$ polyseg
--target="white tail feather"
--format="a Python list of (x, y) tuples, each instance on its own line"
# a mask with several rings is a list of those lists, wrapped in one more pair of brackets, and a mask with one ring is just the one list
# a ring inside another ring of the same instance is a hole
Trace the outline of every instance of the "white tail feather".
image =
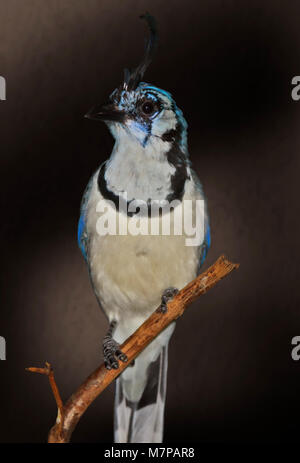
[[(132, 402), (127, 399), (124, 392), (124, 383), (122, 379), (122, 374), (116, 381), (115, 411), (115, 443), (122, 443), (128, 442), (133, 443), (161, 443), (163, 439), (164, 411), (166, 393), (167, 371), (168, 360), (167, 357), (167, 346), (164, 346), (157, 360), (150, 363), (147, 369), (147, 377), (145, 386), (140, 399), (138, 402)], [(128, 378), (126, 381), (126, 387), (128, 387)], [(139, 367), (137, 365), (132, 368)], [(135, 376), (133, 374), (133, 382)]]

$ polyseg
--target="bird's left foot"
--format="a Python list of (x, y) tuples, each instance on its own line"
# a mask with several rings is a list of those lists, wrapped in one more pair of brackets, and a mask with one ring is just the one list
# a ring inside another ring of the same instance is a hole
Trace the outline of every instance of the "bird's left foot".
[(128, 359), (126, 355), (120, 350), (120, 346), (119, 345), (113, 338), (108, 335), (104, 338), (103, 343), (103, 354), (104, 358), (105, 368), (109, 370), (113, 369), (117, 369), (119, 368), (119, 364), (118, 360), (122, 361), (123, 362), (127, 362)]
[(120, 345), (117, 343), (113, 337), (113, 333), (115, 329), (117, 324), (117, 320), (112, 320), (108, 331), (106, 335), (103, 340), (103, 353), (105, 366), (107, 370), (115, 369), (119, 369), (119, 364), (118, 360), (123, 362), (127, 362), (128, 358), (120, 349)]
[(161, 300), (161, 304), (159, 308), (158, 307), (157, 312), (166, 313), (167, 311), (167, 304), (169, 301), (173, 299), (173, 297), (180, 291), (176, 288), (174, 287), (170, 287), (165, 290), (164, 291)]

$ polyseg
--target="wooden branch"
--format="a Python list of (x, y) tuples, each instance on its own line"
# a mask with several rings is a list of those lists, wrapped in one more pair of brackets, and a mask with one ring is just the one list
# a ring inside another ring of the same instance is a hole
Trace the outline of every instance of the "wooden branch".
[(48, 443), (65, 443), (69, 442), (73, 431), (79, 420), (88, 407), (95, 399), (138, 355), (153, 339), (173, 321), (179, 318), (190, 304), (201, 295), (205, 293), (233, 270), (239, 267), (239, 264), (231, 263), (222, 255), (213, 265), (182, 289), (168, 304), (168, 309), (166, 313), (160, 313), (159, 308), (122, 344), (121, 349), (128, 357), (128, 363), (119, 362), (119, 369), (107, 370), (103, 364), (91, 374), (65, 404), (63, 405), (54, 377), (53, 370), (50, 365), (46, 363), (46, 368), (37, 368), (31, 367), (26, 370), (40, 373), (48, 375), (51, 387), (57, 404), (58, 412), (56, 423), (51, 429), (48, 436)]
[(40, 368), (32, 367), (26, 368), (26, 370), (35, 373), (43, 374), (47, 376), (48, 376), (49, 382), (56, 402), (57, 408), (57, 416), (56, 423), (60, 434), (62, 431), (62, 425), (63, 421), (62, 418), (64, 415), (64, 408), (62, 400), (55, 380), (54, 373), (52, 366), (47, 362), (45, 362), (45, 366), (44, 368)]

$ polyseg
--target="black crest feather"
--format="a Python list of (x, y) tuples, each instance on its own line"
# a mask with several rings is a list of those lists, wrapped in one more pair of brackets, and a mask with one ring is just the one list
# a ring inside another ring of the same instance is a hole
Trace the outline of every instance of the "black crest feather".
[(123, 89), (130, 91), (130, 90), (134, 90), (142, 79), (146, 70), (151, 62), (155, 53), (157, 47), (158, 39), (157, 31), (156, 22), (155, 18), (148, 13), (144, 13), (146, 14), (139, 16), (146, 21), (149, 28), (150, 33), (149, 38), (146, 44), (145, 51), (144, 55), (139, 65), (134, 69), (131, 72), (127, 69), (124, 70), (124, 76)]

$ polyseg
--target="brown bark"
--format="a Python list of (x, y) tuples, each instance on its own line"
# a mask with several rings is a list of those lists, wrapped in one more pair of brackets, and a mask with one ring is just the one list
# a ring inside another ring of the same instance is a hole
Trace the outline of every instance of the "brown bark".
[(158, 309), (125, 341), (121, 347), (122, 351), (127, 355), (128, 359), (126, 363), (119, 362), (120, 366), (117, 370), (112, 369), (108, 371), (103, 364), (90, 375), (63, 406), (51, 366), (46, 363), (46, 368), (28, 368), (27, 370), (44, 374), (48, 376), (57, 405), (58, 409), (58, 413), (56, 422), (49, 432), (48, 439), (48, 443), (65, 443), (69, 442), (74, 429), (81, 417), (88, 407), (103, 390), (120, 374), (141, 351), (164, 329), (173, 321), (180, 317), (188, 306), (198, 297), (206, 292), (211, 288), (219, 281), (233, 270), (238, 268), (239, 264), (231, 263), (222, 255), (211, 267), (200, 275), (181, 290), (168, 304), (168, 309), (166, 313), (161, 313)]

